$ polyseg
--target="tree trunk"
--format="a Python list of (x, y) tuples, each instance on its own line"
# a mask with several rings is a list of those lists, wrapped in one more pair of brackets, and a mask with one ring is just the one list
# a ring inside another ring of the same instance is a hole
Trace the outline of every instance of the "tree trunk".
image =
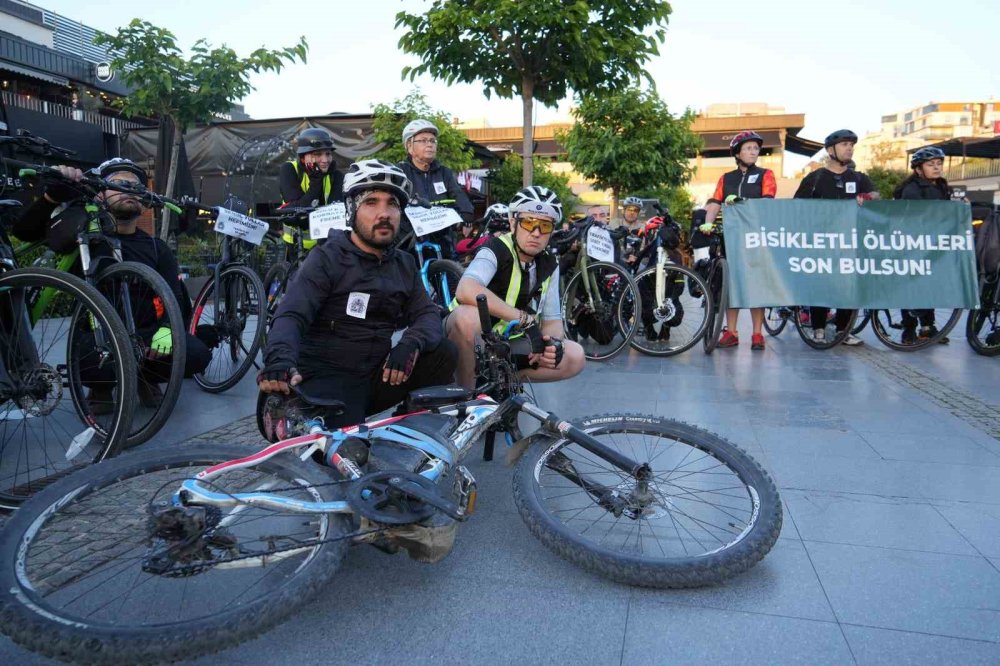
[(523, 126), (523, 159), (522, 184), (526, 187), (532, 184), (533, 178), (533, 112), (533, 93), (534, 81), (526, 76), (522, 82)]
[(616, 187), (612, 187), (612, 199), (609, 212), (609, 221), (617, 219), (617, 211), (618, 205), (620, 188)]
[[(173, 124), (173, 138), (168, 171), (168, 175), (166, 187), (163, 194), (168, 197), (172, 197), (176, 184), (179, 156), (183, 133), (175, 121)], [(171, 212), (168, 208), (164, 207), (161, 213), (161, 226), (159, 235), (162, 240), (167, 241), (170, 233), (170, 220)]]

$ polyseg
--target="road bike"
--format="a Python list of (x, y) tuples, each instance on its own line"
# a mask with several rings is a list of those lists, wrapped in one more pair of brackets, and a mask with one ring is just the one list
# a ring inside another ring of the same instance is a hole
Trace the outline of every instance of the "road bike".
[[(654, 415), (608, 414), (569, 422), (526, 399), (507, 341), (491, 331), (485, 296), (477, 299), (483, 334), (475, 352), (481, 384), (475, 392), (454, 385), (412, 391), (403, 414), (331, 431), (310, 410), (337, 410), (343, 403), (299, 394), (302, 414), (288, 415), (296, 435), (253, 453), (242, 447), (210, 445), (141, 452), (113, 459), (60, 481), (25, 504), (0, 534), (0, 630), (29, 650), (87, 664), (168, 662), (216, 651), (255, 637), (289, 616), (333, 582), (350, 544), (368, 544), (387, 552), (405, 551), (419, 561), (438, 561), (452, 550), (458, 525), (474, 516), (478, 493), (475, 479), (462, 463), (483, 434), (509, 433), (515, 503), (530, 532), (557, 554), (580, 567), (624, 584), (652, 587), (689, 587), (717, 583), (749, 569), (772, 549), (782, 526), (782, 505), (773, 480), (753, 458), (733, 444), (700, 428)], [(539, 421), (539, 431), (523, 438), (516, 422), (520, 414)]]

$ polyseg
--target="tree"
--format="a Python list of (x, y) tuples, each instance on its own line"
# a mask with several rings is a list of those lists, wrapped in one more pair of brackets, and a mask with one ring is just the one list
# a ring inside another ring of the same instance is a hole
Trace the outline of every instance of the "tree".
[(866, 172), (882, 199), (892, 199), (895, 188), (911, 174), (903, 170), (885, 168), (880, 166), (876, 166), (871, 168)]
[[(421, 65), (403, 68), (404, 79), (427, 73), (448, 83), (481, 81), (486, 97), (512, 98), (516, 94), (522, 98), (523, 128), (523, 156), (533, 155), (533, 118), (534, 100), (551, 107), (566, 97), (569, 91), (617, 90), (642, 77), (649, 79), (642, 66), (658, 52), (657, 44), (664, 42), (671, 4), (658, 0), (436, 0), (426, 14), (397, 13), (395, 26), (407, 29), (398, 43), (405, 52), (421, 57)], [(524, 160), (522, 184), (531, 184), (533, 160)]]
[(415, 119), (422, 118), (433, 122), (438, 129), (438, 143), (437, 160), (454, 171), (463, 171), (472, 167), (474, 161), (472, 151), (468, 146), (465, 134), (453, 126), (447, 112), (432, 109), (427, 102), (425, 96), (415, 89), (404, 98), (395, 100), (391, 106), (384, 104), (376, 105), (373, 110), (373, 127), (375, 138), (378, 142), (385, 144), (373, 157), (395, 163), (405, 160), (407, 156), (406, 148), (402, 142), (402, 131), (406, 124)]
[(649, 198), (658, 199), (674, 220), (686, 228), (694, 208), (694, 201), (688, 190), (680, 186), (636, 190), (629, 193), (642, 198)]
[(701, 139), (690, 128), (695, 115), (688, 109), (679, 118), (672, 115), (663, 101), (653, 92), (631, 88), (623, 92), (585, 97), (574, 111), (576, 122), (572, 128), (558, 137), (576, 171), (594, 182), (597, 187), (611, 189), (613, 196), (612, 206), (616, 208), (620, 197), (643, 190), (680, 187), (689, 181), (695, 171), (688, 160), (695, 157), (702, 144)]
[[(495, 169), (491, 170), (488, 175), (490, 183), (490, 197), (495, 202), (508, 203), (516, 192), (524, 186), (522, 180), (523, 168), (523, 158), (515, 153), (505, 158), (503, 162)], [(568, 176), (552, 172), (541, 158), (534, 157), (534, 184), (543, 186), (553, 190), (559, 198), (564, 210), (564, 215), (568, 216), (573, 207), (577, 204), (578, 198), (570, 188)]]
[[(249, 82), (249, 74), (271, 71), (280, 72), (286, 62), (306, 61), (308, 47), (303, 36), (295, 46), (276, 50), (258, 49), (245, 58), (240, 58), (233, 49), (225, 46), (213, 47), (204, 40), (198, 40), (190, 49), (191, 57), (185, 58), (171, 31), (134, 18), (127, 26), (118, 29), (116, 35), (99, 34), (93, 42), (107, 47), (114, 56), (110, 64), (133, 91), (118, 102), (125, 115), (157, 116), (162, 124), (167, 120), (174, 130), (165, 195), (171, 196), (174, 190), (181, 143), (184, 132), (192, 125), (209, 122), (215, 115), (229, 111), (235, 101), (241, 99), (254, 89)], [(169, 233), (169, 212), (164, 208), (160, 234), (165, 239)]]

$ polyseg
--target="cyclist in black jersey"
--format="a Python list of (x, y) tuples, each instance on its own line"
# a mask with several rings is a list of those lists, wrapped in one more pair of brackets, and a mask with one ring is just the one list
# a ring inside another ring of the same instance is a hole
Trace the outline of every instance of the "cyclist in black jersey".
[(310, 207), (321, 206), (342, 199), (343, 176), (334, 167), (333, 156), (334, 142), (328, 131), (322, 128), (308, 128), (300, 133), (296, 140), (296, 158), (281, 165), (279, 172), (279, 188), (283, 203), (293, 207)]
[[(874, 185), (867, 175), (850, 168), (854, 151), (858, 138), (854, 132), (845, 129), (836, 131), (827, 136), (824, 143), (829, 159), (827, 165), (808, 174), (802, 181), (794, 196), (796, 198), (837, 199), (856, 199), (860, 205), (865, 200), (881, 198)], [(829, 307), (813, 306), (810, 310), (811, 323), (816, 340), (824, 340), (829, 311)], [(835, 325), (838, 333), (843, 332), (852, 317), (852, 309), (838, 309), (835, 319)], [(862, 345), (862, 341), (852, 334), (848, 334), (843, 341), (843, 345), (852, 346)]]

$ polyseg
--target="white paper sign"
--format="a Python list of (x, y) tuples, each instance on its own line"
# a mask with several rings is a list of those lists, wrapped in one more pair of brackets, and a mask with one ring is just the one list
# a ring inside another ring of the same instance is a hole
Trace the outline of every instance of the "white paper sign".
[(327, 238), (330, 230), (334, 229), (338, 229), (342, 230), (347, 228), (347, 218), (345, 206), (342, 201), (318, 208), (310, 213), (309, 218), (310, 240), (321, 240)]
[(589, 257), (598, 261), (610, 262), (614, 262), (614, 244), (608, 230), (595, 224), (590, 226), (587, 236), (587, 253)]
[(216, 232), (246, 241), (255, 245), (260, 245), (269, 227), (266, 222), (223, 208), (219, 206), (214, 228)]
[(417, 236), (424, 236), (441, 230), (459, 223), (463, 220), (458, 212), (453, 209), (444, 207), (433, 207), (429, 208), (417, 207), (408, 207), (404, 210)]

